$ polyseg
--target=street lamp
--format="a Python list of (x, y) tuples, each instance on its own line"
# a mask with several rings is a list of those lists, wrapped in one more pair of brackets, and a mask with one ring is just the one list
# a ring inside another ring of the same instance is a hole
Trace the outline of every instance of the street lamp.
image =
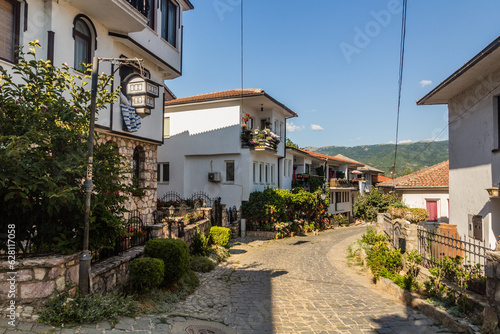
[[(93, 166), (94, 135), (96, 107), (97, 91), (99, 62), (108, 61), (119, 64), (118, 68), (111, 74), (113, 75), (119, 67), (125, 63), (133, 63), (142, 62), (142, 59), (114, 58), (107, 58), (93, 57), (91, 77), (91, 92), (90, 115), (90, 120), (88, 140), (87, 165), (86, 175), (84, 184), (86, 197), (85, 202), (84, 228), (83, 245), (83, 250), (79, 258), (79, 286), (82, 294), (86, 296), (89, 292), (90, 280), (90, 269), (92, 256), (89, 250), (90, 209), (91, 205), (91, 196), (93, 188), (92, 176)], [(159, 97), (159, 85), (148, 79), (146, 85), (144, 85), (145, 91), (136, 92), (135, 96), (144, 98), (154, 96)], [(133, 77), (143, 78), (137, 74)], [(141, 87), (137, 86), (138, 91)], [(154, 98), (153, 100), (153, 109), (154, 107)]]

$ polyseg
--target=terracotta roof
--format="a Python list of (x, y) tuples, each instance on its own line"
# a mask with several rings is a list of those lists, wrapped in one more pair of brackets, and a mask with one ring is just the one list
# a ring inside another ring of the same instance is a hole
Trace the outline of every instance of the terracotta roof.
[(389, 177), (387, 177), (383, 175), (375, 175), (372, 177), (372, 181), (375, 182), (382, 182), (387, 181), (392, 179)]
[(359, 172), (360, 171), (369, 172), (382, 173), (380, 174), (385, 173), (381, 170), (380, 170), (368, 165), (364, 165), (363, 167), (358, 167)]
[(295, 149), (297, 150), (314, 157), (319, 158), (325, 160), (332, 160), (344, 163), (357, 164), (361, 166), (365, 166), (363, 164), (354, 160), (347, 158), (343, 156), (339, 157), (339, 155), (335, 156), (331, 156), (327, 155), (302, 149)]
[(445, 161), (443, 162), (423, 169), (408, 175), (396, 178), (394, 181), (394, 184), (392, 180), (385, 181), (379, 184), (379, 186), (384, 187), (392, 187), (393, 185), (397, 188), (407, 188), (434, 187), (449, 187), (449, 161)]
[(168, 106), (184, 104), (200, 102), (204, 102), (221, 100), (228, 99), (243, 97), (264, 96), (266, 97), (287, 111), (295, 117), (297, 116), (297, 113), (290, 109), (286, 106), (273, 98), (269, 95), (262, 89), (252, 88), (247, 89), (238, 89), (216, 92), (207, 93), (186, 97), (178, 98), (173, 100), (165, 101), (163, 105)]

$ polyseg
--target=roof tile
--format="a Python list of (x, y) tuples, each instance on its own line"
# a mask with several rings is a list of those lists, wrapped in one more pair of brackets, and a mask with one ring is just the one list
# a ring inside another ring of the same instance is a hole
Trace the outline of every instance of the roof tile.
[[(394, 181), (394, 187), (445, 187), (449, 186), (449, 161), (445, 161), (443, 162), (420, 170), (411, 174), (396, 178)], [(393, 180), (383, 181), (379, 186), (386, 187), (393, 187)]]

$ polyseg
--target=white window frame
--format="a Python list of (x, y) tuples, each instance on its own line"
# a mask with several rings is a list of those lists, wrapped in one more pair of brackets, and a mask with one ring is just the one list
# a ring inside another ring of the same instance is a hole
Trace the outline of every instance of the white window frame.
[(170, 117), (164, 117), (163, 122), (163, 138), (169, 138), (170, 136)]
[(263, 162), (259, 163), (259, 182), (260, 184), (264, 184), (263, 181), (264, 168), (264, 164), (262, 163)]
[[(233, 184), (235, 181), (235, 170), (236, 172), (235, 160), (226, 160), (224, 161), (225, 165), (225, 183), (228, 183)], [(231, 163), (233, 164), (233, 180), (228, 180), (228, 164)]]
[(257, 184), (257, 178), (258, 166), (258, 162), (254, 161), (253, 161), (253, 183), (256, 184)]
[(266, 163), (265, 168), (265, 183), (268, 184), (269, 184), (269, 165), (270, 167), (269, 163)]
[(271, 164), (271, 184), (273, 184), (274, 186), (275, 182), (275, 164)]
[[(157, 166), (157, 183), (160, 184), (169, 184), (170, 180), (170, 163), (168, 162), (166, 163), (158, 163)], [(162, 180), (164, 179), (164, 165), (168, 165), (168, 180), (166, 181)]]

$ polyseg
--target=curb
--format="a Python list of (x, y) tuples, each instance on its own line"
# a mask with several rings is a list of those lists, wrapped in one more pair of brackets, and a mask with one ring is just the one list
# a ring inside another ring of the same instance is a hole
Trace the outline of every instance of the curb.
[(441, 310), (424, 300), (401, 288), (388, 278), (381, 277), (376, 281), (375, 285), (389, 293), (392, 297), (406, 305), (418, 310), (428, 316), (433, 318), (457, 333), (480, 333), (480, 329), (464, 320), (451, 315), (445, 311)]

